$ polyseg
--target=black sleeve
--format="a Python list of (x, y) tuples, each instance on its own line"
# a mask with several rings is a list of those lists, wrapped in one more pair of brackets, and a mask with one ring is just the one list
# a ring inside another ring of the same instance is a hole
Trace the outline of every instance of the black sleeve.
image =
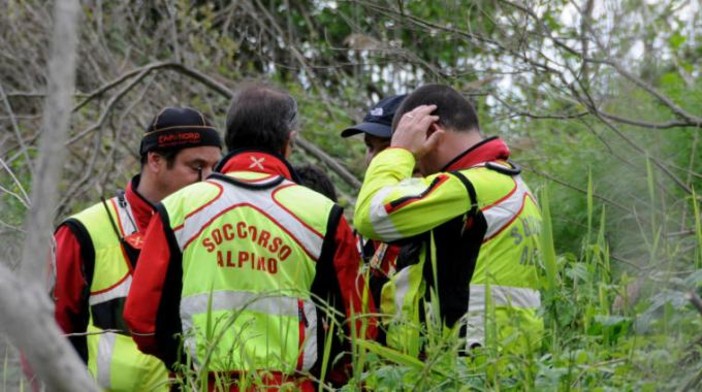
[(160, 202), (156, 207), (163, 223), (169, 248), (170, 259), (156, 319), (156, 325), (155, 336), (162, 359), (167, 366), (173, 370), (173, 366), (180, 362), (185, 364), (185, 359), (182, 354), (182, 326), (179, 312), (182, 290), (182, 255), (173, 232), (170, 228), (170, 222), (168, 214)]
[[(80, 313), (73, 317), (73, 324), (81, 331), (87, 331), (90, 316), (89, 303), (89, 295), (93, 277), (95, 261), (95, 253), (94, 246), (86, 229), (82, 223), (75, 219), (69, 219), (62, 223), (71, 231), (78, 241), (80, 245), (82, 262), (81, 267), (82, 274), (85, 281), (85, 285), (80, 296), (81, 300)], [(83, 361), (87, 364), (88, 358), (87, 339), (84, 334), (83, 336), (68, 336), (69, 340)]]
[[(312, 371), (314, 375), (320, 371), (326, 339), (326, 333), (323, 323), (335, 324), (334, 330), (337, 334), (342, 331), (350, 335), (350, 331), (340, 329), (340, 327), (348, 327), (345, 321), (346, 311), (342, 300), (341, 289), (338, 282), (336, 270), (334, 266), (334, 258), (336, 251), (335, 237), (337, 228), (343, 212), (340, 206), (335, 205), (330, 214), (320, 256), (316, 265), (316, 274), (311, 289), (314, 299), (317, 304), (318, 316), (317, 340), (318, 344), (318, 362)], [(350, 352), (349, 342), (341, 338), (332, 338), (331, 343), (330, 360), (325, 374), (329, 374), (330, 369), (336, 364), (332, 363), (344, 352)]]

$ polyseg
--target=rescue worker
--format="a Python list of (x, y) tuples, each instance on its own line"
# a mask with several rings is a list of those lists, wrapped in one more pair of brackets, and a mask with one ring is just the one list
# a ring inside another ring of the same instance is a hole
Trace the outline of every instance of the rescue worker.
[(299, 180), (298, 183), (315, 191), (324, 195), (337, 204), (338, 201), (335, 187), (330, 177), (325, 173), (321, 167), (311, 164), (303, 164), (292, 167)]
[(100, 202), (68, 218), (59, 225), (56, 231), (55, 285), (53, 289), (56, 321), (66, 334), (80, 334), (68, 337), (101, 387), (110, 391), (146, 391), (167, 389), (167, 370), (158, 359), (140, 352), (131, 338), (122, 318), (124, 302), (132, 282), (132, 275), (143, 240), (143, 235), (157, 203), (168, 194), (209, 174), (221, 156), (221, 140), (217, 131), (202, 113), (190, 108), (167, 107), (152, 120), (142, 139), (140, 148), (141, 170), (116, 196)]
[[(341, 134), (342, 139), (362, 134), (366, 148), (365, 161), (366, 167), (378, 153), (389, 147), (392, 134), (391, 126), (395, 112), (407, 94), (389, 96), (379, 101), (370, 108), (361, 122), (343, 130)], [(380, 295), (383, 286), (394, 273), (397, 258), (400, 252), (400, 247), (397, 243), (392, 245), (378, 241), (369, 240), (357, 234), (358, 249), (370, 270), (369, 279), (369, 286), (376, 304), (380, 304)], [(379, 341), (384, 342), (384, 332), (379, 329)]]
[[(357, 313), (374, 313), (372, 300), (362, 302), (366, 283), (359, 274), (360, 259), (356, 251), (353, 234), (342, 214), (342, 209), (323, 195), (295, 183), (296, 177), (287, 160), (297, 125), (297, 104), (287, 92), (265, 85), (244, 86), (236, 93), (228, 113), (225, 142), (229, 152), (206, 181), (187, 187), (163, 200), (146, 233), (145, 244), (134, 277), (134, 287), (127, 299), (124, 316), (140, 349), (159, 357), (168, 365), (190, 362), (197, 372), (209, 372), (209, 390), (247, 390), (257, 388), (277, 389), (286, 385), (294, 390), (311, 391), (315, 389), (310, 376), (319, 377), (327, 335), (343, 329), (347, 337), (354, 331), (357, 336), (374, 336), (374, 321), (364, 321)], [(338, 363), (331, 375), (339, 378), (347, 363)], [(182, 336), (182, 346), (187, 358), (177, 356), (181, 346), (177, 334)], [(341, 352), (338, 347), (332, 347), (331, 361)], [(330, 335), (329, 340), (336, 345), (339, 340)], [(347, 316), (334, 322), (337, 314)], [(343, 349), (349, 350), (347, 341), (343, 341)]]
[[(357, 230), (367, 237), (388, 242), (411, 238), (420, 243), (414, 259), (397, 265), (397, 272), (383, 288), (381, 312), (393, 316), (387, 335), (387, 345), (417, 356), (421, 350), (419, 337), (422, 326), (416, 321), (429, 318), (464, 339), (463, 350), (483, 346), (507, 353), (527, 353), (539, 347), (544, 323), (538, 313), (541, 295), (538, 290), (538, 255), (541, 215), (534, 197), (520, 176), (520, 168), (509, 160), (510, 150), (500, 138), (482, 136), (475, 110), (467, 100), (451, 87), (440, 85), (426, 85), (417, 89), (404, 100), (394, 117), (391, 146), (377, 155), (370, 164), (357, 201), (354, 220)], [(425, 178), (411, 178), (415, 164)]]

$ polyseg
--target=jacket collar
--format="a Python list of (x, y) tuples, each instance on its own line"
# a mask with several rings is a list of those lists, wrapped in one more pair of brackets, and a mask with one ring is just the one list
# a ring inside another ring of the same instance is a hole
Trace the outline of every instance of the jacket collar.
[(127, 185), (125, 192), (125, 197), (131, 208), (139, 232), (144, 232), (146, 229), (152, 216), (156, 210), (154, 205), (152, 204), (137, 191), (140, 180), (140, 175), (135, 175)]
[(287, 179), (298, 183), (298, 178), (290, 164), (281, 156), (275, 153), (259, 150), (247, 149), (245, 150), (236, 150), (231, 152), (224, 157), (216, 167), (215, 171), (222, 173), (226, 173), (238, 171), (249, 171), (282, 176)]
[(496, 136), (485, 139), (478, 143), (472, 146), (448, 163), (441, 171), (453, 171), (468, 168), (480, 163), (499, 160), (507, 160), (510, 155), (510, 150), (503, 140)]

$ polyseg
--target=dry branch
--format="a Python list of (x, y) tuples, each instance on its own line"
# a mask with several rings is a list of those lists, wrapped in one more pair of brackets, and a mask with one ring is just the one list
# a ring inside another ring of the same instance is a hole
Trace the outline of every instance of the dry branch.
[[(75, 107), (74, 111), (83, 106), (90, 100), (101, 95), (136, 76), (136, 79), (132, 80), (115, 95), (108, 103), (99, 120), (93, 125), (73, 137), (67, 144), (71, 143), (100, 128), (108, 114), (113, 108), (114, 104), (133, 88), (150, 73), (162, 69), (169, 69), (194, 79), (228, 99), (233, 98), (233, 92), (225, 85), (193, 68), (174, 62), (157, 62), (132, 70), (101, 87), (89, 95), (87, 99)], [(348, 169), (313, 143), (298, 137), (300, 147), (308, 153), (316, 157), (323, 162), (342, 179), (355, 189), (359, 188), (361, 183)]]
[(87, 369), (67, 339), (63, 337), (61, 331), (54, 321), (48, 297), (39, 285), (28, 285), (15, 278), (12, 271), (5, 267), (6, 263), (0, 261), (0, 312), (3, 316), (0, 323), (0, 333), (8, 335), (13, 345), (20, 349), (31, 365), (33, 371), (45, 384), (48, 391), (98, 391), (97, 387), (88, 373)]
[(687, 292), (685, 296), (697, 310), (702, 316), (702, 299), (698, 296), (696, 292), (691, 290), (691, 291)]
[(65, 0), (54, 3), (54, 30), (49, 67), (49, 78), (48, 95), (45, 102), (39, 156), (32, 182), (32, 201), (27, 220), (27, 233), (22, 254), (21, 271), (21, 281), (14, 277), (12, 272), (0, 263), (0, 312), (3, 316), (0, 320), (0, 331), (8, 334), (12, 343), (23, 351), (33, 369), (50, 391), (98, 391), (97, 387), (68, 341), (62, 337), (53, 317), (53, 313), (43, 283), (44, 273), (51, 238), (52, 218), (56, 203), (57, 188), (65, 153), (63, 145), (68, 133), (71, 101), (71, 95), (74, 89), (79, 4), (77, 0)]

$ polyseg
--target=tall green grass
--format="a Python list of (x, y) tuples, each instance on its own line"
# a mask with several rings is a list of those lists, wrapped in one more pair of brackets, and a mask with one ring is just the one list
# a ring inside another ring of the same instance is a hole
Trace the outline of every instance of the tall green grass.
[[(652, 206), (661, 206), (657, 213), (650, 211), (638, 234), (647, 251), (645, 257), (663, 260), (656, 268), (626, 269), (613, 257), (610, 249), (607, 209), (595, 203), (593, 177), (588, 175), (586, 202), (588, 216), (587, 232), (582, 233), (582, 247), (573, 253), (556, 253), (550, 187), (543, 187), (539, 198), (543, 213), (542, 244), (543, 280), (541, 313), (545, 321), (545, 335), (541, 345), (530, 355), (505, 354), (487, 347), (466, 357), (458, 355), (462, 342), (455, 331), (448, 331), (431, 316), (420, 332), (426, 356), (419, 359), (368, 340), (352, 337), (350, 354), (354, 370), (350, 382), (341, 390), (410, 391), (480, 390), (493, 391), (620, 391), (699, 390), (702, 386), (702, 317), (688, 303), (684, 293), (698, 289), (702, 281), (701, 257), (702, 241), (699, 202), (695, 193), (688, 199), (692, 215), (689, 226), (695, 229), (689, 236), (680, 238), (667, 235), (662, 227), (647, 227), (653, 221), (660, 226), (663, 200), (657, 197), (650, 180), (648, 197)], [(207, 389), (208, 363), (206, 358), (196, 370), (188, 359), (176, 382), (186, 391), (201, 391)], [(242, 312), (233, 311), (224, 319), (208, 318), (204, 336), (210, 353), (216, 349), (222, 333)], [(330, 350), (332, 340), (341, 338), (342, 325), (330, 322), (321, 360), (324, 369), (336, 360)], [(15, 373), (5, 356), (1, 386), (6, 387)], [(367, 328), (367, 293), (363, 293), (364, 303), (360, 318), (364, 322), (358, 336)], [(244, 386), (261, 387), (261, 377), (252, 376), (241, 380)], [(330, 315), (335, 311), (327, 306), (323, 311)], [(333, 390), (328, 386), (322, 385), (319, 390)], [(221, 379), (222, 390), (229, 381)]]

